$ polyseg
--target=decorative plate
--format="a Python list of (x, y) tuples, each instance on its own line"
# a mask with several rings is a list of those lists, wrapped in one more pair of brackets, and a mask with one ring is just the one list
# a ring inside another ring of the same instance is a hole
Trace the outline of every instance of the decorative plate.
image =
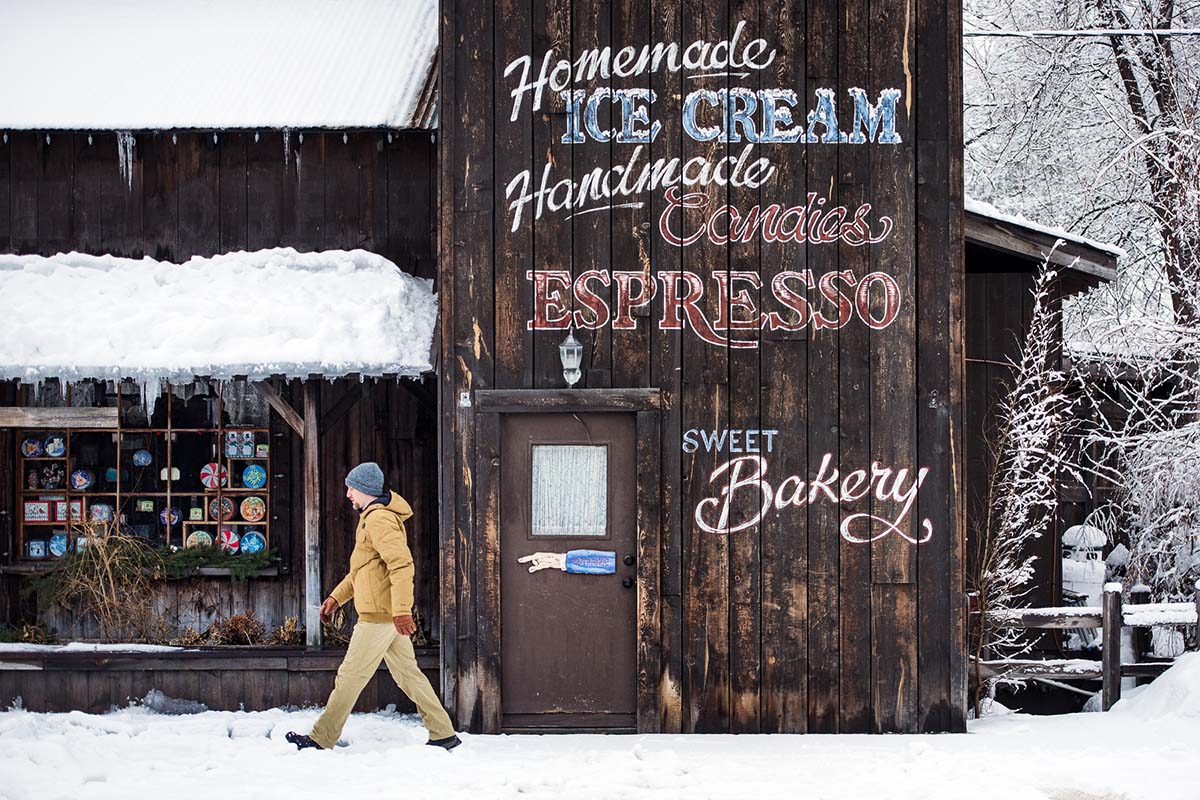
[(148, 450), (140, 449), (134, 452), (132, 459), (134, 466), (141, 467), (149, 466), (153, 460), (152, 454)]
[(113, 507), (105, 503), (95, 503), (90, 506), (90, 518), (95, 521), (106, 522), (113, 520)]
[(33, 458), (42, 456), (44, 452), (42, 441), (34, 438), (28, 438), (22, 441), (21, 447), (22, 455), (27, 458)]
[(242, 501), (240, 508), (243, 519), (249, 522), (257, 522), (263, 520), (266, 515), (266, 505), (263, 499), (256, 496), (251, 496)]
[(65, 532), (56, 532), (51, 537), (49, 543), (49, 551), (52, 556), (56, 558), (60, 558), (66, 554), (68, 545), (68, 540)]
[(241, 552), (250, 554), (261, 552), (265, 547), (265, 538), (256, 530), (251, 530), (242, 535), (239, 548)]
[(95, 480), (95, 476), (91, 471), (84, 469), (80, 469), (72, 472), (70, 478), (71, 487), (75, 490), (79, 491), (86, 490), (94, 484)]
[(179, 523), (181, 518), (181, 513), (179, 508), (165, 508), (160, 511), (160, 522), (164, 525), (173, 526)]
[(211, 535), (205, 531), (195, 531), (187, 537), (185, 544), (188, 547), (197, 547), (202, 546), (207, 547), (211, 547), (213, 543)]
[(261, 488), (265, 485), (267, 478), (266, 470), (261, 466), (256, 464), (252, 464), (244, 468), (242, 475), (242, 483), (246, 488), (255, 489)]
[(234, 515), (234, 503), (232, 499), (228, 497), (222, 497), (218, 499), (214, 498), (209, 504), (209, 513), (212, 518), (221, 521), (228, 521), (232, 519)]
[(200, 474), (201, 481), (205, 488), (212, 489), (223, 487), (228, 483), (228, 470), (223, 466), (216, 462), (210, 462), (203, 467)]
[(25, 543), (27, 557), (35, 559), (41, 559), (46, 557), (46, 542), (42, 540), (32, 540)]
[(45, 452), (47, 456), (54, 457), (60, 457), (64, 455), (66, 451), (65, 436), (62, 434), (49, 434), (44, 440)]
[(204, 521), (204, 509), (200, 507), (189, 508), (189, 521)]
[(51, 463), (43, 466), (41, 470), (41, 476), (42, 488), (48, 490), (55, 490), (63, 487), (66, 480), (66, 473), (65, 466), (60, 463)]
[(219, 545), (222, 550), (231, 553), (239, 551), (240, 536), (231, 528), (224, 528), (220, 530), (219, 541)]

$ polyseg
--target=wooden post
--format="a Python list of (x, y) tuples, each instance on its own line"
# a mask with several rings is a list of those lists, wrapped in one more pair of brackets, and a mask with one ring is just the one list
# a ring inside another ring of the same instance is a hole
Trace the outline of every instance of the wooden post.
[(1197, 619), (1196, 628), (1194, 632), (1194, 641), (1197, 650), (1200, 650), (1200, 580), (1197, 580), (1195, 584), (1195, 593), (1194, 600), (1196, 609)]
[(319, 412), (318, 405), (320, 385), (316, 380), (311, 379), (303, 383), (304, 399), (304, 464), (303, 475), (304, 497), (305, 585), (305, 608), (306, 642), (311, 648), (322, 645), (322, 632), (319, 613), (322, 600), (320, 558), (319, 525), (320, 498), (319, 491)]
[(1123, 623), (1121, 602), (1122, 584), (1114, 582), (1105, 584), (1103, 591), (1102, 609), (1103, 627), (1102, 670), (1102, 710), (1107, 711), (1120, 699), (1121, 679), (1121, 636)]
[[(1142, 661), (1144, 655), (1151, 651), (1151, 628), (1144, 626), (1139, 626), (1132, 629), (1133, 661), (1138, 662)], [(1149, 603), (1151, 591), (1149, 587), (1139, 582), (1130, 591), (1130, 605), (1144, 605)], [(1138, 681), (1139, 684), (1145, 681)]]

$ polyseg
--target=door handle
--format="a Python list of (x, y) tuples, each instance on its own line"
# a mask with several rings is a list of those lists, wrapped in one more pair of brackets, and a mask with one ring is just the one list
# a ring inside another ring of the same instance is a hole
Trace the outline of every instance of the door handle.
[(634, 579), (630, 577), (625, 577), (622, 581), (622, 586), (628, 589), (633, 587), (634, 583)]
[(635, 562), (635, 557), (631, 554), (626, 554), (623, 559), (623, 563), (627, 566), (633, 566)]

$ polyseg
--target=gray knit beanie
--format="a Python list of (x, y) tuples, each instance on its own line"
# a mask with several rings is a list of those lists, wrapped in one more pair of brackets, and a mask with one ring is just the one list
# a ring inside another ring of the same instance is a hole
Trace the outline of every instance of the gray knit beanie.
[(385, 486), (384, 475), (379, 465), (374, 462), (365, 462), (355, 467), (350, 471), (345, 480), (346, 485), (373, 497), (378, 497), (383, 494)]

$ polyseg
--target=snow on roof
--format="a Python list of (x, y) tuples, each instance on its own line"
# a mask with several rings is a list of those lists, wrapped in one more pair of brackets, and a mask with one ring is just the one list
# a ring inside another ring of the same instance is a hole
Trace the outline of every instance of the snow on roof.
[(255, 0), (205, 0), (201, 2), (152, 2), (148, 0), (48, 0), (34, 3), (7, 2), (0, 5), (0, 128), (101, 130), (346, 127), (429, 127), (429, 96), (438, 41), (437, 0)]
[(1047, 226), (1029, 220), (1019, 215), (1005, 213), (989, 203), (966, 196), (964, 203), (964, 211), (986, 217), (995, 221), (1019, 226), (1057, 238), (1083, 245), (1108, 253), (1119, 258), (1126, 258), (1126, 252), (1118, 246), (1083, 237), (1061, 228)]
[(0, 255), (0, 378), (34, 382), (46, 379), (133, 378), (140, 381), (189, 380), (194, 376), (263, 378), (269, 376), (420, 374), (431, 369), (431, 352), (437, 308), (432, 281), (409, 276), (384, 257), (362, 250), (301, 253), (289, 248), (192, 258), (184, 264), (71, 253), (51, 257)]

